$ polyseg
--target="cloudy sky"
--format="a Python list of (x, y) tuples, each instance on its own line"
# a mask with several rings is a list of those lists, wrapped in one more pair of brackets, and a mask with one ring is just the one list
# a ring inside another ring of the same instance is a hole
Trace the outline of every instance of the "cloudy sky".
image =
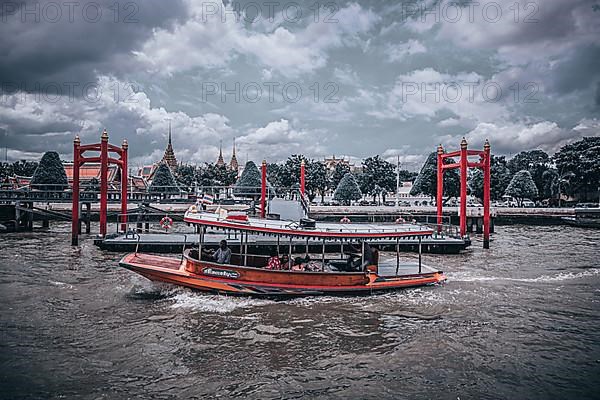
[(510, 155), (525, 149), (541, 148), (551, 153), (567, 142), (586, 136), (600, 136), (600, 0), (481, 0), (477, 2), (436, 0), (410, 1), (293, 2), (279, 1), (228, 2), (192, 0), (82, 1), (69, 2), (2, 1), (0, 5), (0, 145), (8, 148), (8, 159), (36, 158), (46, 150), (56, 150), (66, 159), (72, 159), (72, 140), (77, 133), (84, 143), (97, 141), (103, 128), (108, 130), (113, 144), (128, 139), (134, 166), (159, 160), (163, 153), (170, 120), (177, 159), (186, 162), (215, 161), (221, 140), (227, 159), (235, 136), (240, 159), (279, 161), (296, 152), (319, 158), (334, 154), (359, 158), (379, 154), (393, 161), (398, 154), (406, 167), (417, 170), (425, 155), (440, 143), (455, 148), (463, 135), (476, 147), (489, 137), (494, 153)]

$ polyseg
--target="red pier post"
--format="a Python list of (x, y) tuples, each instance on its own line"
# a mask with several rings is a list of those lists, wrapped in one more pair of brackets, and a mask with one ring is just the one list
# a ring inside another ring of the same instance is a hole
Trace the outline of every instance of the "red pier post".
[(260, 216), (261, 218), (265, 218), (266, 212), (266, 192), (267, 170), (267, 165), (266, 160), (263, 160), (261, 168), (262, 175), (261, 180), (261, 195), (260, 212)]
[(468, 161), (467, 150), (468, 145), (466, 140), (463, 136), (460, 146), (460, 190), (460, 233), (463, 238), (466, 234), (467, 216), (466, 217), (467, 205), (467, 165)]
[[(484, 214), (483, 218), (484, 230), (484, 248), (489, 248), (489, 239), (491, 220), (490, 212), (491, 182), (491, 154), (489, 141), (486, 139), (483, 151), (475, 150), (468, 150), (468, 143), (463, 136), (459, 151), (445, 153), (441, 145), (438, 146), (437, 157), (437, 215), (438, 231), (440, 231), (443, 207), (442, 205), (443, 199), (443, 179), (445, 170), (459, 169), (460, 173), (460, 206), (459, 210), (460, 218), (460, 233), (462, 237), (466, 237), (467, 207), (467, 174), (468, 168), (478, 168), (482, 170), (484, 174), (484, 194), (483, 198), (484, 206)], [(460, 157), (459, 162), (444, 163), (445, 159), (450, 159), (455, 157)], [(468, 156), (479, 156), (478, 162), (468, 160)]]
[(440, 144), (437, 150), (437, 191), (436, 195), (437, 217), (437, 232), (440, 233), (442, 232), (442, 224), (443, 196), (444, 184), (443, 186), (444, 171), (442, 167), (443, 165), (443, 160), (442, 156), (444, 152), (442, 145)]
[(484, 234), (483, 245), (484, 249), (489, 249), (490, 243), (490, 208), (491, 186), (491, 147), (489, 141), (486, 139), (484, 146), (484, 154), (483, 161), (484, 165), (483, 169), (484, 177), (484, 200), (483, 198), (484, 206), (484, 218), (483, 222), (484, 228)]
[(127, 230), (127, 209), (128, 177), (128, 143), (126, 139), (122, 142), (121, 153), (121, 224), (121, 231), (125, 233)]
[(100, 188), (100, 234), (103, 238), (107, 232), (107, 213), (108, 171), (108, 134), (106, 130), (104, 130), (101, 137), (100, 156), (101, 171)]
[[(127, 198), (128, 188), (128, 143), (125, 139), (121, 148), (108, 143), (108, 134), (105, 128), (102, 134), (100, 143), (81, 145), (78, 135), (74, 141), (73, 189), (72, 212), (72, 245), (78, 245), (79, 223), (79, 200), (80, 178), (80, 168), (87, 163), (100, 163), (100, 234), (103, 238), (107, 232), (108, 177), (108, 169), (110, 164), (116, 165), (121, 168), (121, 210), (122, 218), (116, 222), (121, 224), (122, 230), (126, 229)], [(99, 156), (84, 157), (86, 151), (95, 152), (100, 152)], [(108, 152), (112, 152), (119, 155), (119, 159), (111, 158)]]
[(305, 162), (306, 161), (302, 160), (300, 166), (300, 191), (303, 198), (305, 194)]
[(72, 201), (72, 246), (77, 246), (78, 244), (79, 226), (80, 228), (79, 219), (79, 209), (80, 205), (79, 200), (79, 191), (80, 187), (79, 178), (79, 169), (80, 147), (80, 139), (77, 135), (74, 140), (74, 150), (73, 173)]

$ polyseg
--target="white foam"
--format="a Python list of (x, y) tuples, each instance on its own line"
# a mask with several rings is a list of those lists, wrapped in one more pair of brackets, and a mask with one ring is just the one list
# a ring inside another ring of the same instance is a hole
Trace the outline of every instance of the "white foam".
[(267, 300), (244, 297), (230, 297), (222, 295), (212, 295), (197, 293), (187, 289), (182, 289), (169, 300), (175, 301), (170, 308), (179, 309), (187, 309), (195, 311), (221, 313), (229, 313), (241, 308), (248, 308), (262, 306), (273, 303), (273, 301)]
[(593, 268), (578, 272), (564, 272), (554, 275), (542, 275), (538, 277), (528, 278), (518, 278), (504, 277), (484, 276), (474, 275), (470, 272), (447, 273), (449, 282), (455, 281), (456, 282), (474, 282), (497, 281), (531, 282), (555, 282), (580, 279), (588, 277), (595, 276), (600, 274), (600, 268)]
[(72, 289), (73, 287), (72, 285), (62, 282), (49, 280), (48, 282), (52, 285), (69, 289)]

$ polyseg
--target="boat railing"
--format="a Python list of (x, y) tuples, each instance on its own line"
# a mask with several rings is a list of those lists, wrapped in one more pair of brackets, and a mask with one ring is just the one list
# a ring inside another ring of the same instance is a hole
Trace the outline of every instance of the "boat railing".
[(184, 234), (184, 239), (182, 247), (181, 258), (181, 262), (183, 262), (185, 252), (187, 243), (187, 234)]
[(141, 237), (142, 236), (138, 235), (136, 245), (135, 251), (135, 255), (137, 256), (139, 248), (140, 241)]
[(336, 222), (344, 218), (348, 218), (354, 223), (396, 223), (400, 220), (422, 226), (424, 230), (434, 230), (433, 238), (440, 238), (449, 237), (452, 238), (460, 238), (459, 227), (451, 223), (451, 216), (442, 216), (442, 224), (438, 226), (437, 219), (437, 215), (428, 215), (405, 213), (368, 214), (345, 214), (329, 214), (319, 219), (319, 221), (326, 222)]

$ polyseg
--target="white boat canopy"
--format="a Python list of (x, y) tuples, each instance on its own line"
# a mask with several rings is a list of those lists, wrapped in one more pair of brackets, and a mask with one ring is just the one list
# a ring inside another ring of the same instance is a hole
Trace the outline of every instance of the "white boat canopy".
[(433, 235), (433, 229), (418, 224), (405, 222), (376, 224), (374, 223), (314, 222), (314, 226), (303, 226), (297, 221), (263, 219), (230, 213), (209, 213), (194, 209), (190, 209), (185, 214), (184, 221), (193, 224), (231, 231), (240, 231), (249, 233), (280, 236), (338, 240), (355, 240), (405, 238), (409, 237), (420, 238)]

